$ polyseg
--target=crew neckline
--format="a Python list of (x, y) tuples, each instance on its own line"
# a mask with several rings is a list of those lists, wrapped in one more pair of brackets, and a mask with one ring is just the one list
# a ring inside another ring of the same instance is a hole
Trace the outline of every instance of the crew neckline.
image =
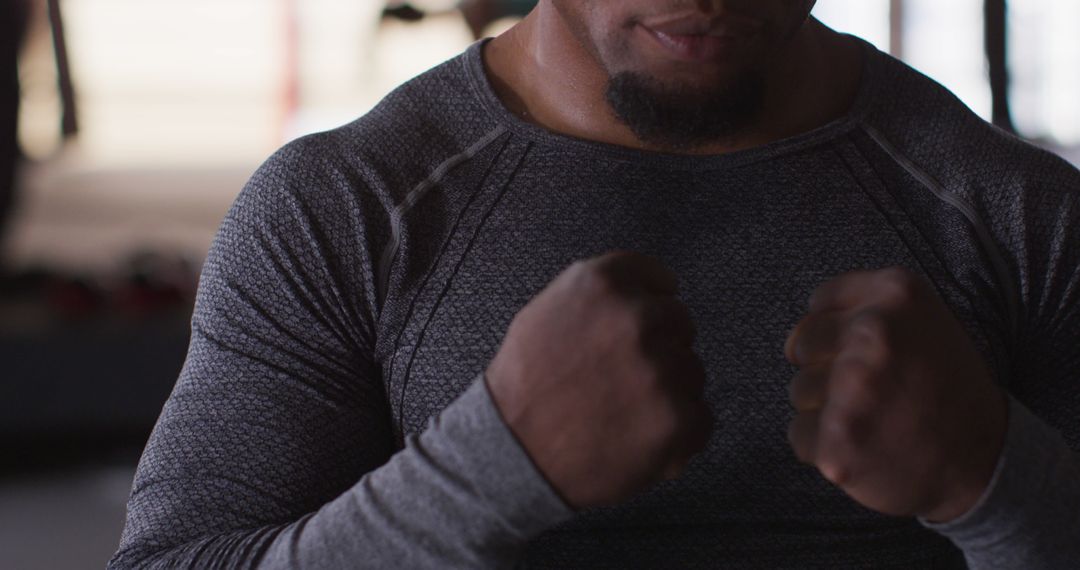
[(488, 77), (483, 58), (483, 46), (493, 38), (485, 38), (474, 43), (466, 49), (462, 60), (471, 88), (487, 113), (496, 121), (512, 132), (536, 143), (572, 149), (577, 153), (638, 164), (685, 170), (718, 170), (764, 160), (817, 145), (844, 134), (859, 125), (868, 112), (879, 77), (882, 54), (875, 46), (860, 38), (848, 35), (860, 44), (863, 50), (862, 74), (855, 98), (847, 113), (817, 128), (755, 147), (721, 154), (705, 155), (693, 155), (643, 150), (581, 138), (557, 132), (523, 120), (508, 109), (498, 96)]

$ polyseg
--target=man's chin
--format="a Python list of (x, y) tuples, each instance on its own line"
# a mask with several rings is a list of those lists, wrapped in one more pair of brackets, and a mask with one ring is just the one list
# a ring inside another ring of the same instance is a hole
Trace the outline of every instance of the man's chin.
[(680, 150), (703, 146), (710, 143), (735, 137), (756, 121), (763, 105), (765, 84), (761, 77), (752, 73), (745, 73), (735, 79), (710, 78), (699, 75), (690, 79), (666, 77), (662, 80), (652, 75), (634, 72), (620, 72), (610, 78), (605, 99), (620, 121), (627, 125), (642, 141), (652, 145)]

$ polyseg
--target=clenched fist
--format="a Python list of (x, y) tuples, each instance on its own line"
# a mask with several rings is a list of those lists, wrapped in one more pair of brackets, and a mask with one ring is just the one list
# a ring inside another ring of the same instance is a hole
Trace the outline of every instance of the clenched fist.
[(581, 508), (616, 503), (662, 479), (677, 477), (690, 458), (707, 443), (713, 419), (703, 400), (704, 369), (692, 349), (694, 330), (687, 308), (676, 299), (676, 278), (655, 259), (632, 253), (615, 253), (573, 264), (521, 310), (513, 320), (499, 350), (485, 373), (496, 406), (541, 472), (571, 506)]
[(967, 512), (984, 492), (990, 480), (1003, 445), (1008, 404), (1003, 391), (994, 385), (988, 370), (969, 337), (930, 286), (905, 269), (845, 274), (821, 286), (812, 296), (808, 313), (791, 332), (784, 349), (788, 359), (800, 368), (790, 386), (791, 401), (798, 414), (789, 428), (789, 439), (799, 460), (814, 464), (823, 475), (864, 506), (892, 515), (917, 515), (936, 522), (949, 521)]

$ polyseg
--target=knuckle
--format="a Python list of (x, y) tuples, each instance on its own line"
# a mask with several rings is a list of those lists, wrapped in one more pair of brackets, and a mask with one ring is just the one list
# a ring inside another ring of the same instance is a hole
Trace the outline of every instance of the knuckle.
[(669, 405), (664, 405), (657, 409), (654, 416), (654, 433), (657, 439), (658, 446), (665, 447), (669, 445), (672, 441), (676, 439), (679, 433), (679, 416), (673, 406)]
[(846, 345), (858, 354), (861, 361), (861, 365), (869, 370), (886, 365), (891, 357), (890, 348), (893, 344), (895, 339), (894, 323), (881, 312), (865, 312), (851, 322), (846, 333)]
[(597, 264), (586, 262), (578, 262), (582, 263), (576, 275), (575, 284), (588, 293), (601, 296), (604, 296), (610, 293), (611, 286), (610, 279), (607, 274), (603, 272)]
[(620, 268), (635, 263), (635, 254), (631, 252), (615, 250), (591, 259), (592, 264), (597, 271), (606, 275), (611, 275), (618, 272)]
[(843, 343), (844, 347), (861, 355), (866, 355), (887, 352), (888, 348), (894, 340), (894, 325), (886, 316), (880, 313), (874, 312), (861, 314), (849, 323), (844, 333)]
[(872, 385), (874, 373), (870, 366), (860, 361), (854, 360), (847, 360), (837, 363), (833, 373), (837, 378), (844, 383), (845, 387), (860, 387)]
[(641, 369), (641, 386), (646, 397), (658, 401), (665, 401), (668, 397), (668, 392), (665, 372), (662, 368), (661, 364), (652, 359), (647, 359), (645, 364)]
[(887, 318), (881, 313), (877, 311), (864, 311), (851, 321), (849, 328), (849, 334), (861, 340), (865, 340), (875, 342), (880, 342), (888, 339), (890, 325)]
[(838, 449), (849, 447), (855, 440), (857, 429), (857, 423), (855, 419), (852, 415), (845, 413), (833, 413), (822, 419), (821, 428), (824, 438), (828, 441), (830, 445)]
[(912, 301), (918, 295), (920, 284), (918, 277), (910, 271), (901, 267), (893, 267), (881, 271), (880, 276), (882, 283), (881, 287), (885, 294), (886, 298), (895, 302), (903, 303)]
[[(842, 399), (854, 410), (872, 410), (878, 407), (881, 384), (873, 368), (861, 362), (851, 362), (838, 367), (833, 380), (836, 390), (842, 390)], [(859, 420), (849, 414), (847, 421), (853, 425)]]
[(572, 262), (564, 271), (565, 274), (577, 278), (581, 278), (593, 271), (594, 261), (592, 260), (579, 259)]
[(589, 293), (593, 284), (595, 271), (592, 260), (577, 260), (570, 264), (556, 280), (556, 281), (575, 290), (587, 294)]
[(847, 484), (851, 481), (851, 471), (844, 465), (840, 462), (835, 460), (825, 460), (818, 463), (818, 468), (824, 477), (838, 486), (843, 486)]
[(864, 412), (848, 412), (835, 414), (823, 422), (822, 430), (830, 444), (836, 452), (834, 455), (842, 457), (857, 453), (866, 448), (872, 436), (872, 418)]

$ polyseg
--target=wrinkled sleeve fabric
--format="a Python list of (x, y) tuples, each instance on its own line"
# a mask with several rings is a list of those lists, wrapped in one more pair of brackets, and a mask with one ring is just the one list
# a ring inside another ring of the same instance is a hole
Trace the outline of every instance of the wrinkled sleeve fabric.
[(309, 138), (288, 145), (261, 167), (241, 193), (223, 223), (202, 271), (187, 361), (145, 449), (136, 474), (121, 544), (109, 568), (440, 568), (510, 566), (529, 539), (572, 514), (539, 473), (502, 420), (480, 377), (421, 433), (406, 438), (404, 449), (395, 449), (389, 410), (374, 352), (373, 250), (385, 225), (379, 200), (363, 192), (345, 161), (334, 161), (330, 146)]
[(975, 507), (959, 519), (943, 524), (922, 523), (946, 536), (963, 549), (971, 570), (1019, 569), (1062, 570), (1080, 568), (1080, 172), (1061, 161), (1044, 155), (1045, 164), (1037, 164), (1036, 183), (1017, 193), (1009, 204), (1008, 235), (1002, 239), (1013, 253), (1023, 309), (1010, 388), (1009, 421), (1005, 445), (990, 485)]
[(974, 508), (958, 519), (944, 524), (922, 523), (949, 538), (963, 550), (970, 570), (1002, 570), (1026, 568), (1045, 570), (1070, 570), (1080, 566), (1080, 456), (1067, 445), (1062, 436), (1015, 399), (1010, 399), (1010, 418), (1005, 447), (988, 490)]

